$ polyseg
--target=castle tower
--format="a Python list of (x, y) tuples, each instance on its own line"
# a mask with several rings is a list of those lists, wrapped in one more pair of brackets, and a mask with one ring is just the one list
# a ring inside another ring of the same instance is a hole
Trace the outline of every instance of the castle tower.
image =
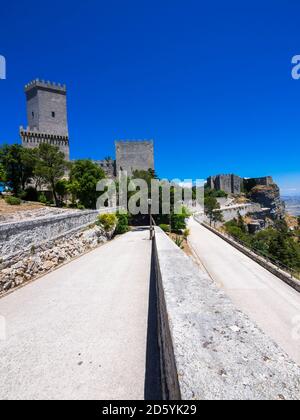
[(126, 171), (128, 176), (132, 176), (133, 172), (136, 170), (142, 170), (147, 171), (150, 169), (154, 169), (154, 145), (153, 140), (147, 141), (143, 140), (139, 141), (125, 141), (115, 141), (116, 153), (116, 173), (118, 177), (121, 171)]
[(40, 143), (47, 143), (59, 147), (60, 151), (64, 153), (66, 160), (69, 160), (69, 139), (67, 119), (66, 86), (58, 84), (36, 80), (25, 86), (25, 90), (27, 105), (27, 121), (28, 125), (27, 129), (20, 127), (20, 133), (23, 147), (30, 148), (38, 147)]

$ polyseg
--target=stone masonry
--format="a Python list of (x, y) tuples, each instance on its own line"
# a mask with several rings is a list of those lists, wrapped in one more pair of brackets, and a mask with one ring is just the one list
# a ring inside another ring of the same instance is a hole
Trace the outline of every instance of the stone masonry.
[(25, 90), (27, 105), (27, 120), (28, 124), (27, 128), (20, 127), (20, 134), (23, 146), (27, 148), (36, 148), (42, 143), (47, 143), (59, 147), (60, 151), (64, 153), (66, 161), (70, 158), (69, 144), (69, 140), (67, 116), (66, 86), (48, 82), (38, 80), (38, 79), (25, 86)]
[(222, 190), (229, 194), (240, 194), (241, 192), (242, 180), (243, 179), (238, 176), (233, 174), (220, 174), (222, 175), (217, 175), (209, 177), (207, 181), (209, 188), (216, 190)]
[(116, 175), (118, 176), (121, 171), (126, 171), (128, 176), (131, 176), (134, 170), (145, 170), (154, 169), (154, 146), (153, 141), (116, 141)]

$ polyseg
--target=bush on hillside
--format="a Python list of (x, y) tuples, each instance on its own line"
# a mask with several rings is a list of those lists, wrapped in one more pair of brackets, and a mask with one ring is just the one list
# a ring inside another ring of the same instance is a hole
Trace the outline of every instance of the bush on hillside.
[(118, 220), (115, 232), (117, 234), (123, 234), (129, 231), (129, 218), (127, 213), (123, 214), (124, 213), (117, 213), (117, 215), (116, 215)]
[(114, 214), (102, 214), (98, 216), (98, 220), (97, 224), (101, 225), (104, 228), (105, 232), (111, 232), (116, 226), (118, 222), (118, 219), (116, 215)]
[(8, 205), (20, 205), (22, 201), (20, 198), (12, 196), (7, 196), (5, 200)]

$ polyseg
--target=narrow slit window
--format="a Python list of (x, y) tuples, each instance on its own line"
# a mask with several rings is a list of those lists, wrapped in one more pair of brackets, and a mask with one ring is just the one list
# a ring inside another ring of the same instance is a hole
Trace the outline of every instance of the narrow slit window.
[(52, 112), (52, 118), (55, 118), (55, 112)]

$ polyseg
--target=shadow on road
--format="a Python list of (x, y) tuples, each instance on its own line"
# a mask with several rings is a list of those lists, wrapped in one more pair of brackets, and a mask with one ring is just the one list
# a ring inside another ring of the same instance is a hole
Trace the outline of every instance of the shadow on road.
[(162, 400), (161, 374), (160, 367), (160, 358), (158, 342), (157, 312), (157, 303), (156, 282), (153, 257), (153, 253), (152, 252), (151, 271), (150, 277), (149, 298), (148, 327), (147, 344), (146, 364), (145, 379), (145, 385), (144, 396), (145, 400)]

